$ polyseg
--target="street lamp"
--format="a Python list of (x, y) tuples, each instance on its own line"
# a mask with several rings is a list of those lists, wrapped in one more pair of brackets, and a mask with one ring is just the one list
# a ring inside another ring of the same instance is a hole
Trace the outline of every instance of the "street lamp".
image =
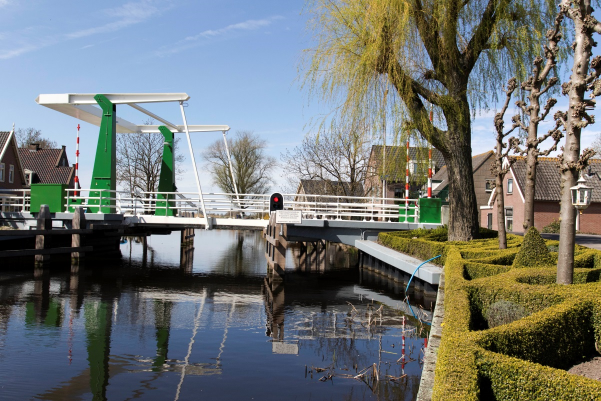
[[(579, 210), (579, 214), (582, 214), (582, 211), (588, 207), (591, 201), (592, 197), (592, 187), (590, 187), (585, 184), (585, 180), (581, 173), (580, 177), (577, 182), (578, 184), (570, 188), (571, 191), (572, 203), (577, 210)], [(576, 230), (579, 231), (579, 221), (581, 217), (577, 216), (576, 225)]]
[(590, 187), (585, 184), (585, 180), (581, 174), (577, 185), (570, 188), (572, 197), (572, 203), (576, 209), (580, 211), (580, 215), (582, 212), (582, 210), (586, 209), (589, 205), (591, 201), (592, 187)]

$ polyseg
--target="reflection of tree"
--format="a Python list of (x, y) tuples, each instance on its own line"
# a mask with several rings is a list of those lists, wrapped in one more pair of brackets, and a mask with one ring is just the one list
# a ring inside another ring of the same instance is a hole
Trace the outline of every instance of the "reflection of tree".
[(253, 231), (238, 230), (233, 232), (235, 239), (231, 245), (223, 252), (219, 260), (214, 263), (213, 271), (217, 273), (233, 276), (258, 275), (264, 272), (265, 266), (255, 263), (260, 260), (264, 250), (264, 242), (262, 238)]

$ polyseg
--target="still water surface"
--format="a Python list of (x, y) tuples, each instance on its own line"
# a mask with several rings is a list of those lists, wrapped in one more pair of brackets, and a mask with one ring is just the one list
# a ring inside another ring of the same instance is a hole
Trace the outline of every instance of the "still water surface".
[[(265, 244), (259, 232), (197, 230), (193, 249), (181, 260), (179, 234), (149, 237), (147, 256), (143, 257), (142, 244), (134, 240), (122, 245), (123, 259), (109, 265), (87, 266), (72, 274), (70, 266), (54, 268), (35, 279), (32, 267), (3, 265), (0, 271), (0, 400), (44, 399), (49, 400), (179, 400), (412, 400), (416, 397), (422, 366), (424, 339), (427, 334), (414, 319), (407, 320), (405, 364), (402, 359), (402, 296), (394, 293), (383, 280), (349, 266), (349, 255), (332, 253), (327, 256), (328, 264), (299, 268), (296, 253), (288, 252), (285, 283), (270, 283), (266, 278)], [(361, 379), (351, 378), (364, 371)], [(380, 380), (373, 379), (375, 370)]]

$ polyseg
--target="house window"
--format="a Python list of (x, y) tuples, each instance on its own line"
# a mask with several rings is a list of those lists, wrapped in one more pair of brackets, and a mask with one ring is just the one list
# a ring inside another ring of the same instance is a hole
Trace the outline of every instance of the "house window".
[(9, 167), (9, 175), (8, 177), (9, 183), (13, 183), (14, 181), (14, 165), (11, 164)]
[(398, 187), (394, 189), (394, 198), (404, 198), (404, 192), (403, 188)]
[(4, 182), (5, 180), (5, 163), (0, 163), (0, 182)]
[(513, 208), (505, 208), (505, 221), (506, 229), (508, 232), (512, 232), (513, 230)]
[(493, 215), (492, 213), (488, 213), (487, 216), (487, 228), (490, 230), (492, 230), (493, 219)]
[(513, 192), (513, 179), (508, 179), (507, 182), (507, 194), (512, 194)]
[(491, 179), (487, 179), (485, 183), (485, 188), (486, 192), (492, 192), (495, 186), (495, 181)]

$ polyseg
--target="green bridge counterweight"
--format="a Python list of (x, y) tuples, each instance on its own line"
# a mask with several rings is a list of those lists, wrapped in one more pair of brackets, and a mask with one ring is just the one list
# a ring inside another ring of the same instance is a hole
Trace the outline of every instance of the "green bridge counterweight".
[(159, 131), (161, 132), (165, 139), (163, 150), (162, 161), (159, 180), (157, 199), (161, 199), (164, 201), (157, 201), (157, 208), (154, 215), (161, 216), (176, 216), (175, 202), (171, 201), (176, 197), (172, 192), (176, 192), (175, 181), (175, 175), (173, 150), (174, 134), (165, 126), (159, 126)]
[(95, 159), (90, 190), (91, 188), (88, 211), (94, 213), (100, 212), (105, 213), (114, 213), (115, 200), (110, 198), (114, 198), (116, 189), (116, 106), (111, 102), (102, 94), (97, 94), (94, 98), (101, 108), (103, 112), (101, 122)]

